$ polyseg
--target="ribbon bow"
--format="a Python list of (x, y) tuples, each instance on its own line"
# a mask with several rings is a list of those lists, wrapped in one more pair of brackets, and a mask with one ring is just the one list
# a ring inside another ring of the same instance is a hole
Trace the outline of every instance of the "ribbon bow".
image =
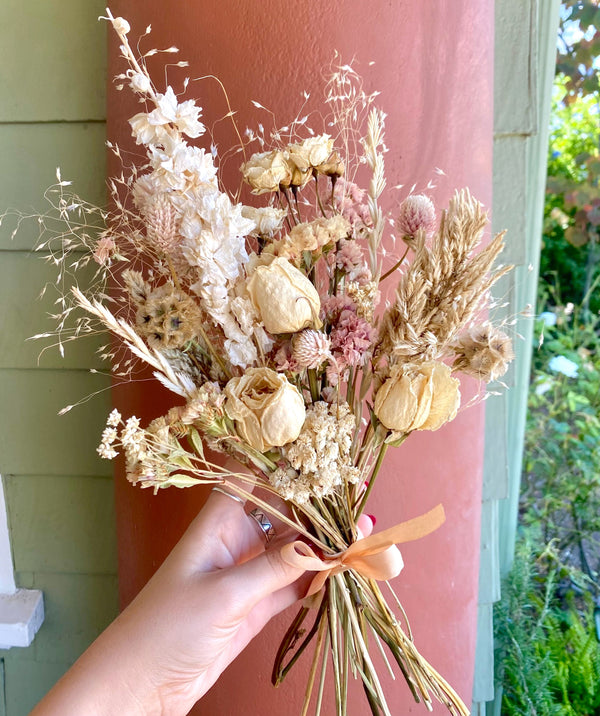
[(445, 520), (444, 507), (440, 504), (427, 513), (352, 543), (346, 550), (340, 553), (320, 558), (311, 546), (301, 541), (295, 541), (284, 546), (281, 551), (282, 557), (287, 564), (308, 571), (318, 572), (311, 584), (307, 596), (317, 593), (323, 586), (329, 577), (351, 569), (357, 572), (366, 578), (380, 581), (391, 579), (400, 573), (404, 565), (401, 554), (396, 545), (421, 538), (436, 530)]

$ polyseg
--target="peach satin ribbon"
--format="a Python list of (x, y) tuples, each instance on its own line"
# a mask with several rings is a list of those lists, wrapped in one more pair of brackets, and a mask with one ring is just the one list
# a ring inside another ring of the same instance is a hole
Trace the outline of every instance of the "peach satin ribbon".
[(427, 513), (355, 542), (344, 551), (335, 555), (320, 558), (311, 546), (301, 541), (296, 541), (284, 546), (281, 551), (284, 561), (290, 565), (308, 571), (318, 572), (311, 584), (307, 596), (314, 594), (321, 589), (329, 577), (347, 570), (352, 569), (366, 578), (380, 581), (390, 579), (398, 575), (403, 567), (402, 555), (396, 545), (421, 538), (436, 530), (445, 520), (444, 507), (440, 504)]

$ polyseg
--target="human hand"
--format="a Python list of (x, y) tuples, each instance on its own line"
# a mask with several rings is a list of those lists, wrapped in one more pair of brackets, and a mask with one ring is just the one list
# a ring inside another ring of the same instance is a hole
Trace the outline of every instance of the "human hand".
[[(98, 639), (30, 716), (67, 716), (84, 713), (89, 716), (155, 714), (174, 716), (187, 713), (198, 699), (211, 687), (225, 668), (272, 617), (305, 594), (311, 577), (282, 561), (279, 547), (296, 536), (277, 524), (278, 536), (266, 551), (264, 536), (240, 503), (220, 493), (213, 492), (204, 508), (157, 572), (132, 603)], [(369, 518), (361, 518), (359, 525), (365, 536), (373, 529)]]

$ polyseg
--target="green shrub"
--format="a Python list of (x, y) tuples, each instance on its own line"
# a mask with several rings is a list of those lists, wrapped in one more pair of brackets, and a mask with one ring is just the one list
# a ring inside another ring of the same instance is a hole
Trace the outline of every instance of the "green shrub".
[[(497, 682), (503, 686), (502, 713), (508, 716), (587, 716), (600, 713), (600, 645), (596, 637), (593, 615), (594, 604), (588, 592), (576, 597), (570, 587), (574, 579), (585, 580), (584, 576), (560, 566), (551, 545), (540, 552), (540, 533), (530, 530), (523, 533), (517, 545), (514, 566), (503, 587), (503, 600), (496, 605), (495, 613)], [(569, 587), (565, 596), (558, 596), (565, 588)]]
[[(545, 341), (534, 353), (533, 380), (529, 396), (523, 482), (520, 502), (521, 522), (526, 525), (540, 524), (544, 542), (553, 541), (563, 561), (586, 571), (589, 577), (595, 577), (600, 565), (600, 397), (600, 342), (594, 322), (579, 322), (577, 315), (559, 315), (556, 326), (543, 328)], [(551, 368), (557, 357), (571, 361), (577, 372), (571, 377)]]

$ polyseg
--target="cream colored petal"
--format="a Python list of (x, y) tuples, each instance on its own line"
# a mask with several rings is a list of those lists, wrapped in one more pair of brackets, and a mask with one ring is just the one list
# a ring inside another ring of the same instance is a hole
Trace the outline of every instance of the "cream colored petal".
[(271, 445), (280, 447), (294, 441), (299, 435), (305, 420), (305, 407), (304, 402), (300, 394), (294, 386), (287, 384), (273, 398), (266, 407), (261, 416), (261, 426), (264, 440)]
[(411, 381), (411, 388), (417, 399), (417, 407), (415, 415), (409, 430), (419, 429), (421, 425), (425, 423), (429, 416), (433, 397), (433, 379), (429, 376), (419, 374)]
[(422, 366), (423, 373), (431, 376), (433, 388), (433, 397), (428, 418), (418, 429), (435, 431), (447, 422), (454, 419), (457, 413), (460, 402), (459, 381), (451, 376), (451, 369), (444, 364), (433, 362)]
[(386, 428), (400, 432), (407, 432), (411, 427), (418, 409), (418, 399), (411, 386), (411, 380), (403, 374), (399, 379), (389, 378), (378, 391), (375, 398), (374, 410), (376, 415)]
[(318, 315), (320, 308), (320, 299), (314, 286), (303, 273), (291, 265), (285, 258), (277, 257), (267, 266), (258, 266), (251, 276), (247, 284), (250, 297), (259, 313), (267, 331), (275, 334), (296, 332), (310, 326), (321, 327)]

